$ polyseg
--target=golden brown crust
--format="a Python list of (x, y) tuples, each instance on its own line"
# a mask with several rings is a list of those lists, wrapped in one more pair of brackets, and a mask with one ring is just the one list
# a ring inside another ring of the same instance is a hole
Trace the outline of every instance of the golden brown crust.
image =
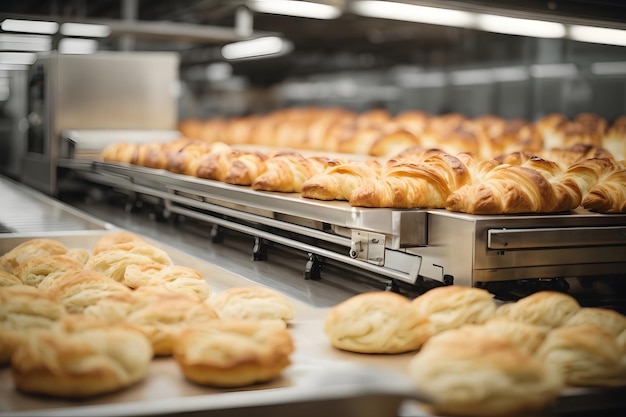
[(45, 280), (54, 279), (59, 276), (70, 270), (81, 270), (82, 266), (70, 259), (65, 255), (50, 255), (39, 258), (33, 258), (19, 265), (15, 270), (15, 275), (19, 277), (21, 281), (25, 284), (37, 287)]
[(152, 357), (152, 352), (149, 342), (139, 332), (122, 325), (98, 325), (91, 323), (87, 326), (79, 326), (72, 331), (66, 328), (54, 330), (45, 330), (29, 333), (14, 353), (11, 363), (13, 379), (17, 389), (25, 393), (42, 394), (58, 397), (77, 398), (85, 398), (120, 390), (138, 382), (146, 377)]
[(429, 339), (409, 363), (409, 374), (419, 388), (435, 400), (431, 407), (436, 415), (483, 417), (519, 415), (530, 415), (541, 410), (557, 397), (562, 387), (562, 381), (560, 373), (516, 347), (505, 337), (478, 325), (469, 325), (461, 328), (441, 333)]
[(279, 376), (291, 363), (290, 356), (294, 349), (293, 341), (289, 332), (285, 329), (270, 322), (227, 320), (217, 320), (202, 326), (194, 326), (185, 330), (176, 341), (173, 352), (174, 359), (188, 379), (199, 384), (218, 387), (240, 387), (268, 381)]
[(450, 285), (434, 288), (415, 298), (412, 302), (412, 307), (418, 316), (428, 318), (431, 324), (433, 334), (460, 327), (467, 324), (480, 324), (484, 323), (495, 315), (496, 305), (492, 294), (485, 290), (479, 288), (455, 286)]
[(372, 156), (376, 156), (380, 157), (393, 155), (401, 152), (407, 148), (420, 145), (420, 140), (412, 133), (406, 130), (398, 130), (390, 133), (385, 134), (374, 141), (370, 147), (367, 153)]
[(16, 276), (10, 273), (0, 270), (0, 287), (4, 287), (8, 286), (19, 285), (23, 284), (21, 280)]
[(265, 163), (266, 168), (264, 173), (255, 178), (251, 185), (252, 189), (257, 190), (287, 192), (300, 192), (305, 181), (314, 175), (323, 172), (327, 167), (339, 164), (340, 161), (324, 157), (313, 157), (305, 158), (301, 154), (289, 152), (290, 153), (284, 153), (268, 158)]
[(277, 291), (264, 287), (233, 287), (214, 295), (208, 299), (208, 303), (214, 308), (222, 319), (259, 320), (274, 320), (288, 322), (294, 319), (295, 315), (295, 309), (291, 301), (286, 297)]
[(135, 289), (146, 286), (158, 286), (172, 293), (185, 294), (202, 301), (208, 298), (211, 292), (209, 284), (205, 281), (202, 275), (199, 271), (188, 267), (177, 265), (166, 266), (158, 264), (149, 264), (147, 265), (130, 265), (126, 268), (124, 276), (124, 284)]
[(570, 295), (554, 291), (539, 291), (508, 305), (505, 311), (499, 312), (499, 314), (512, 320), (550, 328), (555, 328), (561, 326), (580, 310), (580, 306), (577, 300)]
[(626, 213), (626, 169), (622, 168), (615, 171), (603, 177), (599, 178), (597, 183), (589, 189), (589, 192), (583, 197), (582, 206), (588, 210), (603, 213)]
[(332, 346), (343, 350), (360, 353), (388, 353), (393, 354), (418, 350), (431, 335), (431, 325), (427, 317), (418, 315), (407, 298), (399, 294), (388, 292), (371, 292), (356, 295), (333, 307), (329, 312), (324, 323), (324, 330)]
[(364, 162), (354, 161), (328, 168), (323, 172), (315, 175), (303, 183), (301, 195), (306, 198), (310, 198), (322, 200), (349, 200), (351, 193), (368, 179), (376, 178), (380, 175), (381, 169), (380, 163), (375, 160)]
[(126, 268), (131, 265), (153, 265), (157, 268), (160, 266), (168, 266), (173, 264), (168, 254), (163, 250), (151, 245), (141, 245), (128, 250), (122, 250), (118, 249), (114, 250), (103, 251), (91, 257), (85, 266), (85, 269), (101, 273), (119, 282), (124, 283)]
[(22, 263), (34, 258), (38, 258), (50, 255), (62, 255), (67, 253), (68, 249), (66, 246), (56, 240), (44, 238), (40, 238), (38, 239), (30, 239), (18, 245), (1, 256), (0, 257), (0, 269), (10, 273), (13, 273), (16, 268)]
[(137, 246), (147, 245), (146, 241), (134, 233), (126, 231), (121, 231), (117, 232), (113, 232), (105, 235), (98, 239), (95, 244), (92, 251), (94, 255), (104, 251), (119, 249), (120, 250), (129, 250)]

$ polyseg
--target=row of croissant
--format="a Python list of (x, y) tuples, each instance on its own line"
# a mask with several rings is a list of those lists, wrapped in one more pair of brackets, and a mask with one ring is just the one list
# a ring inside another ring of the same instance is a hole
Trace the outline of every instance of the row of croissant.
[(294, 151), (279, 151), (268, 153), (241, 150), (224, 143), (181, 138), (170, 142), (141, 144), (115, 143), (108, 146), (102, 152), (103, 161), (128, 163), (232, 184), (250, 186), (253, 190), (295, 193), (301, 193), (301, 197), (322, 200), (344, 200), (356, 207), (395, 208), (444, 208), (452, 211), (477, 214), (551, 213), (569, 211), (581, 206), (589, 210), (604, 213), (626, 213), (626, 163), (617, 160), (605, 149), (582, 144), (534, 153), (526, 151), (500, 155), (497, 159), (479, 159), (465, 152), (454, 155), (437, 148), (410, 147), (392, 157), (363, 160), (322, 156), (306, 156)]
[(391, 156), (410, 146), (437, 147), (451, 153), (470, 152), (482, 159), (491, 159), (501, 154), (524, 150), (536, 152), (546, 149), (569, 147), (577, 142), (606, 148), (619, 159), (626, 159), (626, 115), (610, 122), (605, 118), (593, 113), (581, 113), (571, 118), (561, 113), (551, 113), (537, 120), (509, 119), (492, 115), (471, 118), (459, 113), (436, 115), (410, 109), (394, 116), (384, 109), (369, 110), (361, 113), (342, 108), (303, 107), (281, 109), (267, 114), (238, 117), (217, 117), (209, 119), (184, 119), (179, 124), (179, 129), (185, 137), (213, 142), (223, 142), (229, 144), (253, 144), (276, 147), (362, 154), (373, 156)]

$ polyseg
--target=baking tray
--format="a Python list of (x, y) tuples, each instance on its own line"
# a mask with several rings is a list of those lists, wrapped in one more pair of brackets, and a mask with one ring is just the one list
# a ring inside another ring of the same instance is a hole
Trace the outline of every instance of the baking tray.
[[(323, 332), (323, 321), (328, 309), (314, 307), (292, 299), (296, 310), (296, 317), (289, 327), (296, 347), (291, 364), (277, 380), (241, 389), (216, 389), (200, 386), (187, 381), (172, 358), (157, 358), (152, 361), (148, 377), (141, 383), (120, 392), (86, 400), (70, 401), (23, 394), (14, 389), (9, 367), (0, 369), (0, 416), (14, 416), (159, 416), (174, 415), (233, 416), (254, 410), (255, 415), (266, 416), (366, 416), (396, 416), (401, 403), (409, 398), (424, 399), (402, 370), (409, 358), (406, 354), (392, 357), (353, 355), (335, 350), (329, 345)], [(143, 238), (168, 252), (175, 264), (188, 266), (201, 272), (215, 293), (231, 287), (260, 285), (252, 281), (148, 238)], [(92, 249), (98, 239), (111, 231), (92, 231), (77, 232), (49, 232), (38, 234), (0, 234), (0, 255), (23, 242), (38, 237), (54, 239), (71, 248)]]

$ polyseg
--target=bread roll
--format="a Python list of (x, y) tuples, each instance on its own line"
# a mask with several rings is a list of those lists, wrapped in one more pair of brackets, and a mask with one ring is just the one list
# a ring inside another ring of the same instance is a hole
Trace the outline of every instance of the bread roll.
[(94, 245), (92, 252), (95, 256), (101, 252), (113, 250), (129, 250), (138, 246), (144, 246), (149, 244), (142, 238), (132, 232), (124, 231), (115, 232), (109, 233), (99, 238)]
[(497, 417), (513, 415), (531, 415), (542, 410), (557, 397), (562, 387), (561, 374), (517, 347), (503, 336), (487, 330), (483, 326), (469, 325), (433, 336), (409, 362), (409, 374), (419, 389), (434, 398), (434, 403), (428, 407), (437, 415), (472, 417)]
[(486, 331), (491, 332), (495, 335), (499, 335), (507, 339), (517, 348), (530, 355), (534, 354), (537, 349), (543, 342), (549, 330), (548, 328), (512, 320), (505, 317), (495, 316), (482, 325)]
[(174, 345), (173, 356), (186, 378), (198, 384), (219, 387), (240, 387), (268, 381), (278, 377), (291, 363), (290, 356), (295, 348), (289, 331), (272, 322), (227, 320), (215, 320), (205, 325), (191, 327), (184, 330)]
[(364, 184), (353, 191), (348, 202), (353, 206), (366, 207), (415, 208), (443, 208), (450, 193), (464, 185), (470, 184), (471, 180), (469, 172), (463, 163), (456, 157), (446, 154), (434, 155), (418, 164), (410, 163), (399, 163), (389, 168), (378, 178), (367, 180)]
[(40, 238), (38, 239), (33, 239), (23, 242), (1, 256), (0, 257), (0, 269), (10, 273), (14, 273), (14, 270), (21, 264), (31, 259), (44, 257), (50, 255), (62, 255), (68, 252), (68, 248), (64, 245), (56, 240), (44, 238)]
[(122, 250), (118, 249), (100, 252), (89, 259), (85, 266), (85, 269), (101, 273), (119, 282), (124, 283), (126, 268), (131, 265), (154, 266), (157, 268), (161, 266), (169, 266), (173, 264), (168, 254), (164, 251), (154, 246), (149, 245), (147, 246), (138, 246), (128, 250)]
[(0, 287), (4, 287), (8, 286), (19, 285), (23, 284), (21, 280), (16, 276), (7, 272), (3, 271), (0, 270)]
[(66, 308), (68, 312), (77, 314), (83, 312), (85, 308), (96, 303), (101, 298), (111, 294), (130, 292), (131, 290), (126, 286), (110, 278), (99, 272), (87, 270), (70, 270), (62, 275), (54, 279), (53, 283), (47, 289), (53, 298), (62, 304)]
[(217, 312), (221, 319), (260, 320), (271, 320), (282, 321), (286, 323), (295, 318), (295, 308), (291, 300), (280, 293), (274, 290), (264, 287), (233, 287), (216, 294), (209, 298), (208, 302)]
[[(88, 326), (63, 327), (29, 333), (14, 353), (11, 361), (12, 375), (16, 388), (24, 393), (41, 394), (55, 397), (82, 398), (90, 397), (120, 390), (138, 382), (146, 377), (152, 357), (152, 352), (149, 341), (135, 330), (123, 325), (106, 325), (90, 322)], [(83, 318), (71, 318), (78, 321)]]
[(617, 343), (614, 336), (601, 327), (594, 324), (581, 324), (577, 325), (565, 326), (551, 330), (545, 340), (536, 353), (537, 357), (559, 370), (562, 374), (565, 382), (569, 385), (578, 386), (617, 386), (626, 385), (626, 368), (623, 368), (622, 360), (625, 352)]
[(626, 325), (626, 316), (612, 309), (595, 307), (586, 307), (579, 310), (569, 319), (562, 326), (575, 326), (585, 324), (590, 324), (599, 326), (611, 334), (617, 339), (619, 345), (626, 349)]
[(174, 293), (187, 294), (202, 301), (209, 297), (211, 290), (209, 285), (204, 279), (202, 275), (199, 271), (188, 267), (177, 265), (164, 266), (159, 264), (150, 264), (146, 265), (129, 265), (125, 271), (123, 284), (135, 289), (144, 286), (157, 286), (162, 287)]
[(329, 312), (324, 323), (324, 330), (332, 346), (343, 350), (360, 353), (388, 353), (393, 354), (418, 350), (431, 335), (431, 325), (427, 317), (418, 315), (407, 298), (396, 293), (388, 292), (371, 292), (356, 295), (333, 307)]
[(67, 315), (64, 307), (50, 296), (34, 287), (20, 284), (7, 287), (0, 287), (0, 365), (7, 364), (25, 334), (35, 329), (43, 329), (51, 327)]
[(443, 286), (434, 288), (415, 298), (412, 302), (412, 307), (418, 316), (427, 318), (431, 325), (433, 334), (460, 327), (466, 324), (482, 324), (494, 316), (496, 309), (496, 305), (492, 294), (485, 290), (479, 288), (455, 286)]
[(550, 328), (555, 328), (563, 325), (580, 310), (580, 306), (577, 300), (573, 297), (564, 293), (553, 291), (540, 291), (522, 298), (514, 303), (509, 304), (505, 311), (501, 315), (512, 320)]
[(83, 266), (63, 255), (50, 255), (39, 258), (33, 258), (19, 265), (14, 271), (16, 276), (18, 276), (24, 284), (38, 287), (44, 280), (53, 279), (59, 276), (70, 270), (81, 270)]

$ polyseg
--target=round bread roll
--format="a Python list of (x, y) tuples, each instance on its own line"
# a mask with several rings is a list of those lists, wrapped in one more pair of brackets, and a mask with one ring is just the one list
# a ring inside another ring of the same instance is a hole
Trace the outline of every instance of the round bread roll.
[(485, 290), (477, 288), (456, 286), (451, 285), (434, 288), (415, 298), (412, 302), (412, 307), (419, 316), (428, 318), (432, 326), (432, 332), (435, 334), (467, 324), (480, 324), (485, 322), (494, 315), (497, 307), (492, 294)]
[(208, 299), (208, 303), (216, 310), (220, 318), (227, 319), (258, 320), (278, 320), (286, 323), (295, 317), (295, 309), (291, 301), (281, 293), (265, 287), (233, 287), (214, 295)]
[(491, 332), (497, 335), (500, 335), (510, 341), (513, 345), (527, 353), (532, 355), (544, 340), (549, 330), (548, 328), (541, 326), (537, 326), (521, 322), (514, 321), (505, 317), (494, 317), (482, 325), (486, 331)]
[(460, 328), (447, 331), (434, 336), (427, 341), (419, 352), (409, 361), (409, 374), (418, 388), (433, 398), (434, 402), (431, 406), (435, 414), (450, 416), (479, 417), (499, 417), (507, 415), (527, 415), (542, 409), (557, 397), (562, 387), (562, 381), (560, 373), (522, 350), (516, 348), (512, 342), (480, 325), (467, 325)]
[(24, 242), (15, 247), (0, 257), (0, 269), (5, 271), (11, 273), (22, 263), (34, 258), (39, 258), (51, 255), (61, 255), (67, 253), (67, 247), (59, 242), (52, 239), (40, 238), (42, 239), (32, 239)]
[(576, 312), (571, 318), (564, 323), (564, 326), (572, 326), (586, 324), (593, 324), (601, 327), (611, 334), (616, 338), (626, 332), (626, 317), (615, 310), (604, 308), (585, 307)]
[(64, 255), (49, 255), (49, 256), (34, 258), (20, 264), (14, 271), (16, 276), (18, 276), (24, 284), (38, 287), (43, 281), (48, 279), (53, 280), (57, 278), (61, 275), (70, 270), (81, 270), (82, 266)]
[(546, 327), (553, 328), (558, 327), (562, 325), (577, 312), (580, 310), (580, 306), (576, 299), (569, 295), (560, 292), (552, 291), (540, 291), (522, 298), (514, 303), (508, 304), (504, 311), (501, 312), (503, 316), (513, 320)]
[(337, 305), (331, 309), (325, 320), (324, 330), (332, 346), (347, 351), (362, 353), (401, 353), (419, 349), (422, 345), (431, 335), (431, 326), (429, 320), (423, 316), (419, 316), (412, 307), (410, 301), (405, 297), (396, 293), (383, 291), (358, 294)]
[(89, 251), (85, 249), (79, 248), (70, 248), (63, 256), (73, 261), (78, 264), (82, 267), (86, 264), (89, 259), (91, 255)]
[(564, 381), (569, 385), (578, 386), (617, 386), (626, 385), (626, 373), (623, 364), (624, 353), (613, 335), (601, 327), (593, 324), (581, 324), (568, 326), (552, 329), (536, 352), (536, 356), (557, 369), (562, 373)]
[(160, 266), (168, 266), (173, 264), (166, 252), (153, 246), (139, 246), (128, 250), (122, 250), (118, 249), (105, 251), (100, 252), (89, 259), (85, 266), (85, 269), (99, 272), (119, 282), (125, 283), (125, 273), (128, 266), (133, 265), (151, 265), (157, 268)]
[(7, 364), (25, 333), (34, 329), (44, 329), (49, 328), (66, 316), (66, 310), (62, 305), (54, 300), (47, 294), (31, 286), (20, 284), (6, 287), (0, 287), (0, 365)]
[(125, 231), (121, 231), (108, 234), (98, 239), (93, 248), (93, 254), (96, 255), (101, 252), (113, 250), (129, 250), (139, 246), (149, 245), (146, 241), (137, 235), (133, 233)]
[(192, 326), (184, 330), (174, 345), (173, 356), (186, 378), (198, 384), (219, 387), (240, 387), (268, 381), (278, 377), (291, 363), (290, 356), (294, 349), (292, 337), (286, 329), (274, 322), (242, 320), (215, 320), (201, 326)]
[(188, 267), (176, 265), (165, 266), (161, 265), (150, 264), (146, 265), (130, 265), (125, 269), (124, 283), (131, 288), (138, 288), (142, 286), (164, 286), (172, 292), (192, 295), (202, 301), (207, 299), (210, 294), (210, 288), (200, 272), (194, 269)]
[(23, 284), (21, 280), (16, 276), (10, 273), (3, 271), (0, 270), (0, 287), (4, 287)]
[(54, 280), (54, 285), (50, 285), (47, 289), (53, 298), (65, 306), (66, 310), (70, 313), (82, 313), (87, 307), (96, 303), (102, 298), (111, 294), (128, 292), (133, 291), (126, 286), (100, 273), (94, 271), (79, 269), (81, 270), (71, 270), (62, 275)]
[[(71, 325), (29, 333), (16, 350), (11, 360), (12, 374), (16, 388), (22, 392), (72, 398), (83, 398), (117, 391), (136, 383), (146, 377), (152, 357), (152, 351), (149, 341), (139, 332), (122, 324), (107, 325), (91, 321), (85, 325)], [(81, 317), (72, 317), (71, 320), (85, 320)]]

